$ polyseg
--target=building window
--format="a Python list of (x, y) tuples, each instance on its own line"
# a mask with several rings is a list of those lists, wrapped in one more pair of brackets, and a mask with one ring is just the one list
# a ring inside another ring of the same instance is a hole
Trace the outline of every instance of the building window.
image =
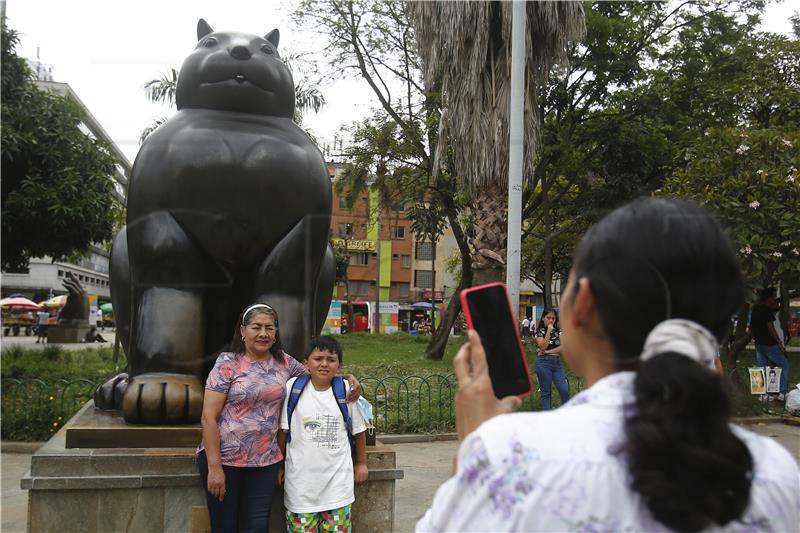
[(431, 242), (417, 242), (415, 248), (416, 260), (433, 260), (433, 248)]
[(350, 288), (351, 294), (362, 295), (368, 295), (369, 281), (350, 281)]
[(398, 261), (399, 259), (399, 254), (393, 254), (392, 259), (394, 261)]
[(350, 259), (350, 265), (368, 265), (369, 261), (369, 255), (371, 254), (365, 253), (354, 253), (356, 254), (351, 254)]
[(340, 209), (346, 209), (345, 197), (339, 197), (338, 200), (338, 204)]
[(344, 238), (348, 237), (352, 237), (353, 233), (353, 223), (341, 223), (338, 227), (338, 232), (340, 237)]
[(63, 270), (58, 270), (57, 275), (59, 277), (64, 277), (64, 275), (65, 275)]
[(410, 268), (411, 266), (411, 256), (409, 255), (402, 255), (401, 258), (401, 267), (406, 268)]
[(410, 288), (410, 284), (408, 283), (398, 283), (397, 285), (399, 289), (399, 297), (402, 298), (406, 298), (409, 296)]
[(405, 237), (405, 228), (401, 226), (393, 226), (391, 229), (391, 238), (394, 239), (404, 239)]
[(420, 288), (431, 288), (432, 278), (432, 270), (414, 270), (414, 283), (415, 287)]

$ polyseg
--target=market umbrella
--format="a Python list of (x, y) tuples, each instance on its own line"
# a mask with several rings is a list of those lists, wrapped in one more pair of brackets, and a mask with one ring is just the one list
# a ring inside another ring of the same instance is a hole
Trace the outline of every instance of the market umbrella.
[(98, 308), (105, 314), (109, 314), (113, 312), (113, 308), (112, 303), (107, 303), (103, 304)]
[(4, 299), (0, 300), (0, 307), (7, 308), (18, 308), (34, 310), (38, 310), (40, 306), (34, 302), (26, 298), (22, 297), (9, 297)]
[(67, 295), (59, 295), (38, 304), (43, 307), (60, 307), (65, 305), (67, 301)]

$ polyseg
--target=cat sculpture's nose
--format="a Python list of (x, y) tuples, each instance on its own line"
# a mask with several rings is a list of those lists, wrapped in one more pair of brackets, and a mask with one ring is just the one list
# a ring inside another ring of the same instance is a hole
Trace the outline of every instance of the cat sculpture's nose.
[(230, 51), (230, 55), (234, 58), (238, 60), (245, 60), (249, 59), (252, 55), (251, 51), (247, 47), (239, 45), (240, 46), (234, 46)]

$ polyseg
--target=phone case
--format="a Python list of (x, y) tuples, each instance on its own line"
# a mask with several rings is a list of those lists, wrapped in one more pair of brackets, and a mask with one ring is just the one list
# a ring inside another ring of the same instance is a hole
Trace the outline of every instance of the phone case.
[[(500, 281), (490, 283), (463, 289), (460, 294), (461, 307), (464, 314), (466, 322), (469, 328), (475, 330), (467, 299), (470, 293), (479, 291), (498, 286), (502, 287), (508, 308), (510, 320), (515, 321), (506, 285)], [(525, 371), (529, 384), (529, 391), (515, 395), (522, 398), (530, 396), (533, 390), (533, 384), (531, 380), (531, 376), (521, 339), (517, 325), (513, 322), (513, 329), (515, 333), (517, 342)]]

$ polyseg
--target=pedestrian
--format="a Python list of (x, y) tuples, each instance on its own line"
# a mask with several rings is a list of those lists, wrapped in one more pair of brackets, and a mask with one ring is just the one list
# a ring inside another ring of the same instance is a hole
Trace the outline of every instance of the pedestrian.
[(558, 315), (555, 309), (549, 308), (544, 311), (538, 325), (535, 337), (538, 349), (535, 365), (535, 369), (541, 392), (541, 410), (551, 410), (551, 404), (552, 386), (555, 385), (561, 399), (561, 405), (565, 404), (570, 398), (569, 386), (561, 362), (561, 332), (558, 321)]
[(354, 484), (366, 481), (368, 474), (366, 459), (366, 422), (354, 402), (346, 402), (345, 397), (348, 389), (345, 380), (337, 374), (342, 362), (342, 348), (332, 336), (322, 336), (314, 339), (303, 363), (310, 375), (291, 379), (287, 382), (278, 440), (285, 458), (284, 476), (284, 501), (286, 512), (286, 525), (289, 532), (343, 531), (350, 532), (352, 528), (351, 505), (354, 501)]
[(784, 344), (774, 326), (775, 313), (779, 308), (776, 287), (766, 287), (759, 292), (759, 300), (752, 310), (750, 321), (750, 330), (754, 340), (756, 351), (756, 366), (765, 368), (770, 364), (780, 367), (782, 370), (780, 378), (780, 390), (777, 399), (784, 402), (785, 396), (788, 392), (789, 364)]
[[(284, 351), (281, 344), (278, 314), (270, 305), (259, 303), (247, 307), (239, 316), (229, 351), (221, 353), (207, 379), (201, 420), (202, 441), (197, 451), (197, 462), (206, 496), (212, 532), (267, 531), (273, 495), (280, 465), (284, 458), (277, 441), (286, 383), (289, 379), (308, 373), (304, 366)], [(349, 374), (350, 400), (356, 400), (360, 392), (360, 384)]]
[(36, 343), (40, 342), (45, 343), (47, 342), (47, 332), (49, 323), (50, 315), (45, 309), (42, 309), (37, 312), (37, 338)]
[(531, 321), (527, 315), (526, 315), (522, 322), (521, 331), (521, 335), (523, 338), (524, 341), (529, 334), (530, 332)]
[(789, 452), (775, 441), (729, 423), (730, 403), (714, 363), (719, 341), (727, 333), (731, 316), (743, 303), (744, 284), (738, 259), (724, 231), (703, 208), (689, 202), (649, 197), (618, 208), (588, 230), (574, 253), (574, 262), (560, 303), (563, 357), (573, 371), (584, 378), (587, 388), (557, 411), (509, 413), (521, 404), (518, 397), (496, 398), (478, 333), (469, 331), (469, 339), (453, 360), (459, 389), (456, 395), (456, 426), (461, 442), (455, 475), (438, 489), (430, 508), (417, 525), (417, 531), (796, 531), (800, 520), (800, 470)]

